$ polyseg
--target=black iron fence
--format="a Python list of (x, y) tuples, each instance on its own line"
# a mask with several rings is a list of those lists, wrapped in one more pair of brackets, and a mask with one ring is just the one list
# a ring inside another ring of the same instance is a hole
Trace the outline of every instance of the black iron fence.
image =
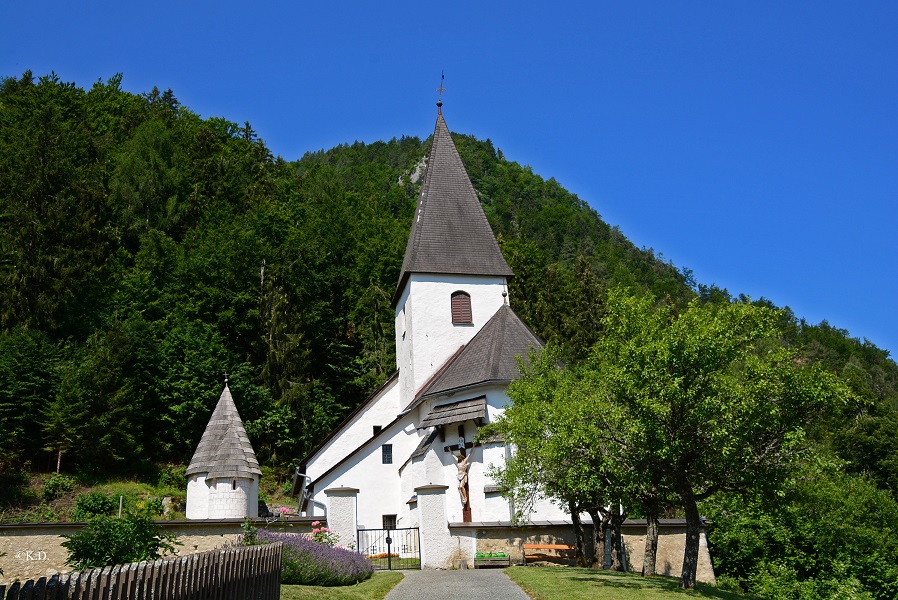
[(420, 537), (418, 528), (399, 528), (397, 529), (358, 529), (358, 548), (374, 565), (375, 569), (386, 570), (421, 569)]

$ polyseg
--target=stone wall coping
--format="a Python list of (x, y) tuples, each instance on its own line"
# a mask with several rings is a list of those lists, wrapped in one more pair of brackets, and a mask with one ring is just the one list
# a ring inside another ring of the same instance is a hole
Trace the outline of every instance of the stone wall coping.
[(326, 495), (351, 494), (359, 494), (360, 490), (356, 488), (348, 487), (335, 487), (323, 490)]
[[(241, 518), (229, 518), (227, 519), (199, 519), (168, 521), (155, 521), (156, 524), (162, 527), (194, 527), (214, 525), (241, 525), (245, 520)], [(0, 523), (0, 530), (49, 528), (50, 529), (83, 528), (89, 524), (86, 522), (31, 522), (27, 523)], [(250, 522), (254, 525), (262, 525), (278, 523), (284, 523), (303, 524), (322, 519), (319, 517), (294, 517), (270, 522), (263, 518), (251, 518)]]
[[(448, 526), (453, 529), (474, 528), (514, 528), (518, 529), (536, 527), (546, 527), (573, 526), (572, 520), (555, 520), (553, 521), (533, 521), (517, 524), (510, 521), (468, 522), (449, 522)], [(659, 527), (686, 527), (686, 519), (659, 519)], [(646, 527), (647, 523), (645, 519), (629, 519), (624, 521), (621, 527), (631, 528)], [(592, 526), (592, 520), (586, 519), (581, 521), (584, 526)], [(708, 522), (705, 518), (701, 518), (701, 527), (707, 527)]]
[(430, 485), (420, 486), (413, 489), (417, 493), (423, 493), (440, 492), (449, 489), (449, 486), (432, 484)]

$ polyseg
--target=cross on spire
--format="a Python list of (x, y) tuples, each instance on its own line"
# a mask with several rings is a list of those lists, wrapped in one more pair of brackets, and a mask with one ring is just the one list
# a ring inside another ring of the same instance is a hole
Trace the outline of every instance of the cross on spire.
[(444, 73), (445, 72), (441, 71), (441, 80), (440, 85), (437, 89), (439, 96), (437, 104), (438, 110), (441, 115), (442, 97), (443, 92), (447, 90), (443, 85), (445, 77)]
[(228, 376), (228, 372), (225, 370), (223, 373), (224, 377), (224, 381), (227, 386), (228, 380), (229, 382)]

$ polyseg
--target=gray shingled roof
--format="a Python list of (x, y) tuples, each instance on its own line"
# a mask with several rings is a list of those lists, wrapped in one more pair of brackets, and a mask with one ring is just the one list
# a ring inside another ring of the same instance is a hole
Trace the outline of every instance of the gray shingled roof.
[(513, 273), (503, 256), (440, 112), (437, 118), (427, 169), (413, 221), (398, 285), (393, 300), (394, 306), (411, 272), (500, 276), (512, 277)]
[(463, 400), (441, 405), (434, 407), (431, 411), (421, 422), (418, 429), (434, 426), (463, 422), (469, 420), (486, 418), (486, 396), (480, 396), (476, 398)]
[(439, 430), (435, 429), (423, 437), (416, 448), (410, 456), (410, 459), (418, 458), (425, 455), (428, 449), (430, 448), (437, 436)]
[(521, 356), (526, 360), (531, 349), (543, 348), (543, 343), (520, 319), (507, 305), (503, 305), (496, 313), (471, 340), (442, 370), (417, 397), (421, 399), (488, 382), (507, 382), (518, 378), (519, 372), (516, 357)]
[(224, 389), (203, 434), (186, 472), (188, 476), (205, 473), (207, 479), (230, 478), (251, 478), (255, 475), (261, 476), (259, 465), (228, 387), (226, 383)]

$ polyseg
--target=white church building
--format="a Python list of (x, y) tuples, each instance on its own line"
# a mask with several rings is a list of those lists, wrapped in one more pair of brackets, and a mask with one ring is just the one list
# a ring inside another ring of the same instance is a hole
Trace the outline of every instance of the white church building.
[[(501, 253), (439, 108), (427, 165), (393, 304), (395, 311), (396, 372), (300, 463), (293, 493), (302, 497), (300, 507), (306, 516), (326, 516), (333, 529), (336, 523), (354, 538), (353, 526), (360, 529), (420, 527), (425, 553), (429, 545), (427, 535), (442, 536), (449, 524), (511, 521), (514, 510), (488, 475), (490, 465), (502, 464), (511, 450), (501, 439), (473, 442), (481, 425), (495, 420), (508, 403), (507, 385), (519, 375), (517, 357), (525, 357), (543, 344), (511, 309), (506, 285), (513, 273)], [(546, 502), (535, 505), (532, 520), (569, 520), (564, 510)], [(427, 566), (441, 566), (432, 550)]]

